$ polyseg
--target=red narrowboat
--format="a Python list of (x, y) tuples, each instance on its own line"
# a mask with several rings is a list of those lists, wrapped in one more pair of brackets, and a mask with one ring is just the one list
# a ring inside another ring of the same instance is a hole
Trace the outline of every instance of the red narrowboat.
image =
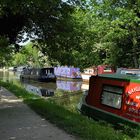
[(87, 115), (93, 118), (107, 121), (112, 123), (125, 124), (136, 124), (140, 125), (140, 70), (127, 70), (126, 74), (123, 69), (123, 73), (125, 73), (125, 74), (118, 73), (110, 74), (104, 74), (93, 76), (90, 77), (89, 88), (89, 90), (83, 96), (81, 101), (78, 106), (78, 108), (82, 113)]

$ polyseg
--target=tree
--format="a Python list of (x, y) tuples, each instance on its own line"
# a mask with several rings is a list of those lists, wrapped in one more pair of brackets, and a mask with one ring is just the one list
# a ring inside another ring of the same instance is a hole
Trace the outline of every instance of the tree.
[[(73, 30), (74, 26), (73, 21), (71, 15), (74, 10), (76, 5), (79, 4), (79, 0), (69, 0), (65, 2), (61, 0), (32, 0), (34, 1), (26, 0), (22, 1), (14, 0), (2, 0), (0, 3), (1, 8), (0, 11), (0, 36), (5, 38), (9, 44), (15, 44), (15, 51), (19, 51), (21, 47), (20, 47), (17, 43), (21, 41), (24, 34), (25, 33), (27, 33), (27, 37), (25, 40), (26, 42), (26, 39), (31, 38), (31, 41), (35, 39), (38, 45), (35, 45), (45, 54), (43, 55), (48, 55), (50, 60), (52, 60), (52, 58), (57, 61), (61, 61), (61, 63), (66, 63), (70, 62), (71, 61), (67, 60), (63, 62), (64, 60), (60, 52), (63, 52), (64, 56), (66, 51), (69, 55), (72, 51), (72, 49), (76, 48)], [(57, 53), (54, 52), (56, 51)], [(60, 57), (55, 57), (58, 56)]]
[[(9, 65), (9, 63), (12, 57), (13, 51), (12, 52), (13, 46), (11, 45), (7, 48), (4, 47), (9, 45), (8, 44), (7, 40), (3, 37), (4, 38), (0, 37), (0, 64), (1, 68), (3, 66)], [(8, 53), (9, 52), (11, 53)]]
[[(0, 31), (0, 36), (3, 36), (7, 38), (10, 44), (13, 43), (21, 41), (23, 36), (24, 32), (28, 33), (28, 37), (34, 38), (35, 34), (36, 35), (41, 39), (46, 40), (48, 44), (52, 38), (54, 38), (59, 31), (63, 32), (67, 29), (65, 25), (67, 18), (69, 18), (69, 14), (72, 12), (73, 6), (72, 2), (77, 2), (76, 0), (72, 1), (64, 2), (60, 0), (32, 0), (34, 1), (26, 0), (22, 1), (14, 0), (1, 0), (0, 3), (0, 27), (1, 33)], [(18, 50), (18, 46), (16, 46), (17, 48)]]
[[(126, 66), (135, 67), (137, 68), (140, 62), (138, 61), (140, 57), (139, 52), (140, 54), (140, 50), (139, 45), (140, 41), (139, 37), (140, 31), (139, 33), (140, 26), (139, 21), (140, 23), (140, 11), (139, 7), (140, 3), (138, 0), (134, 1), (127, 0), (111, 1), (109, 0), (103, 1), (94, 0), (89, 2), (88, 12), (86, 12), (90, 14), (87, 14), (87, 19), (86, 23), (88, 23), (87, 26), (90, 30), (92, 34), (95, 46), (95, 50), (98, 49), (98, 45), (97, 47), (96, 44), (100, 44), (101, 48), (99, 48), (98, 53), (100, 50), (105, 51), (100, 53), (102, 54), (107, 54), (103, 56), (108, 56), (104, 60), (104, 62), (108, 61), (111, 55), (110, 59), (115, 58), (114, 60), (110, 60), (110, 62), (112, 62), (119, 66)], [(114, 46), (110, 47), (110, 45), (111, 44)], [(106, 50), (110, 49), (110, 51)], [(116, 51), (113, 50), (118, 50)]]
[(89, 1), (88, 1), (84, 7), (84, 13), (81, 18), (80, 24), (82, 23), (85, 28), (84, 30), (83, 28), (84, 35), (87, 37), (82, 37), (84, 41), (84, 46), (82, 47), (83, 49), (85, 45), (86, 46), (85, 53), (88, 49), (94, 52), (93, 56), (98, 54), (98, 58), (100, 59), (99, 63), (111, 63), (120, 67), (120, 66), (133, 67), (137, 68), (140, 64), (139, 60), (140, 56), (140, 50), (139, 45), (140, 41), (139, 36), (139, 31), (140, 11), (139, 6), (140, 4), (138, 0), (134, 1), (127, 0), (113, 1), (108, 0), (104, 1), (93, 0)]
[(28, 43), (27, 45), (20, 50), (21, 51), (13, 55), (12, 64), (16, 66), (27, 65), (33, 67), (40, 68), (38, 67), (43, 67), (46, 62), (47, 62), (47, 58), (34, 46), (33, 45), (32, 43)]
[[(116, 1), (104, 0), (101, 1), (97, 0), (87, 1), (82, 0), (81, 5), (77, 6), (76, 0), (75, 1), (69, 0), (66, 2), (59, 0), (51, 0), (53, 1), (45, 0), (32, 0), (34, 1), (27, 0), (20, 2), (16, 0), (13, 1), (9, 0), (1, 0), (0, 18), (1, 30), (0, 37), (5, 39), (7, 42), (12, 43), (20, 41), (23, 34), (25, 31), (28, 35), (27, 36), (33, 39), (37, 37), (37, 38), (34, 44), (44, 55), (46, 55), (52, 64), (58, 64), (58, 62), (63, 65), (71, 65), (80, 66), (81, 68), (86, 67), (93, 65), (97, 65), (103, 63), (107, 63), (119, 66), (134, 67), (138, 68), (140, 57), (140, 47), (139, 49), (140, 41), (140, 31), (139, 33), (140, 25), (140, 11), (139, 7), (140, 3), (138, 0), (133, 1), (131, 0), (120, 0)], [(3, 25), (9, 25), (10, 22), (10, 26), (6, 29)], [(15, 49), (19, 49), (19, 45), (15, 45)], [(20, 20), (17, 22), (15, 21)]]

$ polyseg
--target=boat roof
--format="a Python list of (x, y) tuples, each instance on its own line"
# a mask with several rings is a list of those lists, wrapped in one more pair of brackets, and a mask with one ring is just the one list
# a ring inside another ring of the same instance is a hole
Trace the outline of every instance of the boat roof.
[(117, 80), (126, 81), (140, 83), (140, 75), (132, 74), (126, 74), (128, 75), (124, 74), (112, 73), (114, 74), (99, 74), (98, 76), (102, 78), (112, 79)]
[(48, 67), (44, 68), (41, 68), (41, 70), (53, 69), (55, 68), (52, 67)]

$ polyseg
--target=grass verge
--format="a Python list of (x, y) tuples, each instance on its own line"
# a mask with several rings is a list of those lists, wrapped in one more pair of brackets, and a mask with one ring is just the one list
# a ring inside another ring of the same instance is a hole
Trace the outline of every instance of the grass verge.
[(70, 134), (74, 135), (75, 136), (80, 139), (87, 140), (133, 140), (140, 140), (138, 139), (140, 135), (138, 135), (133, 138), (132, 138), (120, 131), (116, 130), (114, 130), (111, 126), (101, 123), (98, 122), (81, 115), (77, 113), (72, 112), (50, 100), (46, 100), (36, 95), (32, 94), (31, 94), (21, 87), (18, 86), (11, 83), (1, 82), (0, 81), (0, 85), (1, 85), (13, 93), (19, 98), (22, 98), (27, 105), (40, 115), (51, 122), (55, 124), (59, 127), (63, 129)]

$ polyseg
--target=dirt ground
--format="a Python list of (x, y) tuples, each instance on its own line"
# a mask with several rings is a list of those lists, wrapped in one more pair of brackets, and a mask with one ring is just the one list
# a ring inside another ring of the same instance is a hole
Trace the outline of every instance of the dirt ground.
[(42, 118), (33, 111), (26, 105), (22, 102), (22, 100), (17, 99), (15, 96), (4, 88), (3, 87), (0, 91), (0, 140), (75, 140), (77, 139), (73, 136), (68, 134), (62, 130), (58, 128), (54, 125)]

